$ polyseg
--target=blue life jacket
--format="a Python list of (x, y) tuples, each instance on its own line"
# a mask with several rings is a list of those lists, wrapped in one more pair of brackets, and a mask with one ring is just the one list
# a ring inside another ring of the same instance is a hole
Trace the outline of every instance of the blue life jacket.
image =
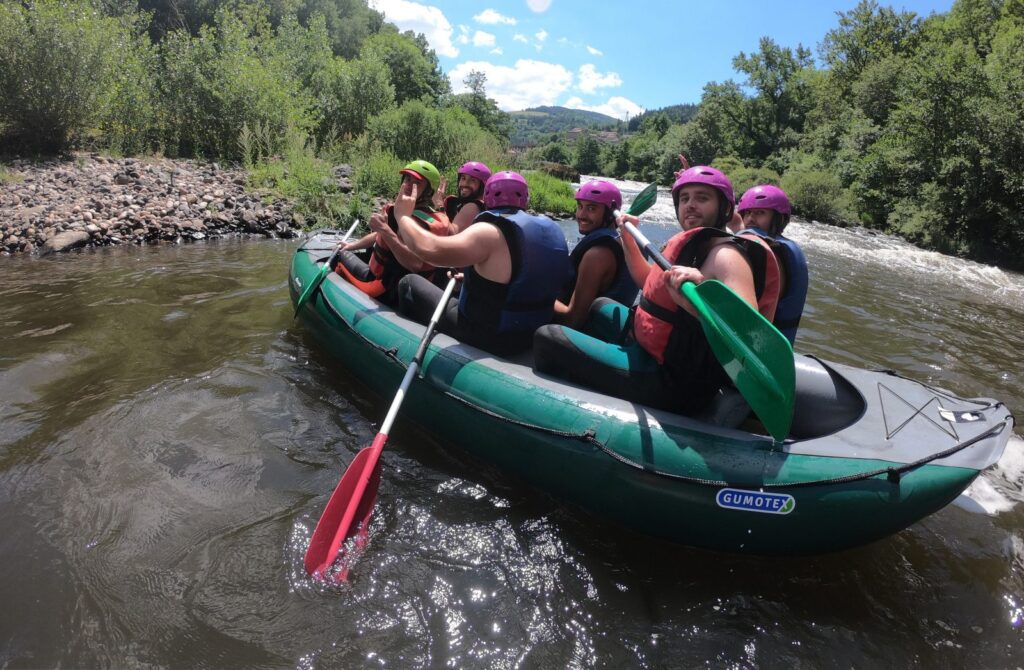
[(631, 307), (637, 296), (639, 288), (633, 280), (628, 269), (622, 248), (619, 242), (620, 236), (618, 232), (610, 228), (599, 228), (585, 235), (576, 245), (570, 255), (571, 269), (571, 277), (564, 287), (560, 298), (563, 303), (568, 304), (575, 289), (579, 266), (586, 252), (590, 249), (597, 246), (603, 246), (611, 250), (615, 257), (616, 267), (616, 272), (609, 287), (596, 297), (606, 297)]
[(786, 289), (784, 294), (780, 296), (773, 323), (792, 344), (795, 340), (797, 331), (804, 307), (809, 281), (807, 261), (801, 247), (795, 242), (781, 235), (773, 236), (758, 228), (745, 228), (742, 233), (753, 233), (768, 241), (785, 273), (786, 281)]
[(459, 315), (475, 328), (500, 334), (522, 333), (531, 335), (537, 327), (551, 322), (554, 314), (554, 302), (570, 271), (567, 244), (561, 228), (548, 217), (531, 215), (525, 211), (512, 208), (501, 208), (482, 212), (474, 219), (474, 224), (482, 222), (495, 224), (502, 233), (508, 245), (512, 263), (511, 281), (507, 284), (500, 284), (480, 276), (472, 266), (464, 268), (464, 281), (459, 302)]

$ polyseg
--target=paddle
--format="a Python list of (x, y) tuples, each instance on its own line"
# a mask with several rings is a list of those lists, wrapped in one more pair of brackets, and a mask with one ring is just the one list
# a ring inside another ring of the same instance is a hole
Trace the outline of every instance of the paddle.
[[(773, 438), (780, 442), (788, 434), (793, 414), (795, 390), (795, 366), (791, 344), (766, 318), (726, 285), (716, 280), (707, 280), (698, 284), (684, 281), (680, 290), (694, 306), (700, 316), (702, 327), (714, 354), (747, 402)], [(625, 222), (624, 226), (644, 251), (664, 270), (670, 269), (670, 263), (632, 223)]]
[(296, 303), (295, 310), (293, 318), (297, 316), (301, 308), (314, 293), (326, 277), (331, 270), (331, 266), (334, 260), (341, 251), (341, 245), (345, 243), (351, 236), (359, 222), (357, 218), (342, 239), (337, 245), (334, 251), (317, 274), (302, 293)]
[[(376, 497), (380, 479), (379, 459), (391, 427), (420, 365), (456, 284), (456, 279), (452, 278), (448, 283), (425, 331), (383, 423), (371, 446), (361, 450), (347, 468), (328, 502), (312, 536), (304, 561), (306, 572), (317, 579), (324, 579), (344, 542), (358, 533), (364, 538)], [(347, 580), (348, 566), (340, 571), (337, 580)]]
[[(657, 197), (657, 185), (653, 183), (647, 186), (638, 193), (627, 211), (628, 215), (637, 216), (647, 211), (656, 201)], [(617, 210), (612, 213), (617, 218), (622, 214)]]

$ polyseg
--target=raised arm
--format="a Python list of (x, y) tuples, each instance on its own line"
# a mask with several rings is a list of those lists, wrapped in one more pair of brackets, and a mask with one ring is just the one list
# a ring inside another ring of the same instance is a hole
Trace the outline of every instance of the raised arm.
[(395, 203), (395, 215), (398, 222), (401, 237), (410, 251), (423, 260), (434, 265), (444, 267), (463, 267), (485, 262), (503, 243), (501, 233), (495, 225), (473, 225), (456, 235), (448, 236), (438, 236), (418, 226), (412, 216), (417, 196), (417, 184), (406, 182), (402, 187)]
[(642, 289), (649, 273), (653, 269), (653, 265), (646, 260), (640, 248), (633, 237), (626, 230), (622, 223), (627, 221), (637, 226), (639, 222), (638, 217), (627, 214), (623, 214), (616, 222), (619, 232), (628, 269), (634, 282)]

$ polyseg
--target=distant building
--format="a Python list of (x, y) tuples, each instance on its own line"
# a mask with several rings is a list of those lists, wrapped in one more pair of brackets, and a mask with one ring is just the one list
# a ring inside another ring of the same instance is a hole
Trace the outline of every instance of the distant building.
[(611, 144), (618, 144), (623, 139), (614, 131), (600, 131), (576, 127), (566, 132), (566, 141), (570, 143), (575, 142), (581, 135), (588, 134), (600, 143)]

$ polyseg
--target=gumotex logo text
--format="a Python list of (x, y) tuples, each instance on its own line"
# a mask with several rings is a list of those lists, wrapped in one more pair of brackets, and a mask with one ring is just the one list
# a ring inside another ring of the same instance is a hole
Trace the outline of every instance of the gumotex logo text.
[(720, 507), (745, 511), (775, 514), (788, 514), (795, 509), (795, 501), (792, 496), (785, 494), (758, 492), (725, 488), (717, 492), (716, 501)]

